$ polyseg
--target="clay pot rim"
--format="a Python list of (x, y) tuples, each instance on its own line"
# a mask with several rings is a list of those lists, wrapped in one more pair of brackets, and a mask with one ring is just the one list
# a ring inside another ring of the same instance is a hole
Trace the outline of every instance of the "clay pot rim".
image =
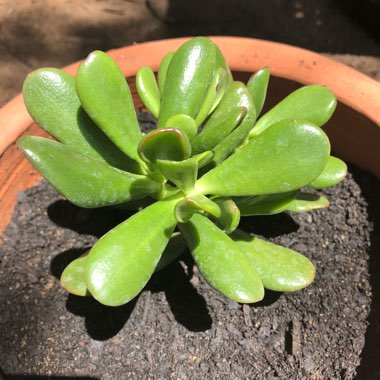
[[(272, 75), (296, 81), (302, 84), (322, 84), (330, 88), (337, 95), (338, 100), (366, 117), (378, 126), (380, 125), (380, 84), (375, 80), (341, 63), (309, 50), (285, 44), (263, 40), (243, 37), (215, 36), (210, 38), (220, 47), (233, 71), (254, 72), (262, 67), (269, 66)], [(165, 53), (174, 50), (190, 38), (186, 37), (140, 43), (112, 50), (108, 52), (118, 63), (126, 77), (135, 75), (139, 68), (149, 62), (149, 66), (154, 70), (158, 69), (159, 63)], [(22, 94), (19, 94), (0, 109), (0, 156), (33, 122), (24, 105)], [(74, 76), (81, 60), (62, 68)]]

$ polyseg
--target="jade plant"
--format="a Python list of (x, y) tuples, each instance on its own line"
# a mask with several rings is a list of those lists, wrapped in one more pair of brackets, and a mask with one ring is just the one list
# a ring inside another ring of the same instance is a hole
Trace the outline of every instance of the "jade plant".
[(114, 60), (104, 52), (94, 50), (80, 66), (75, 78), (58, 69), (44, 68), (31, 73), (24, 83), (24, 98), (28, 111), (37, 123), (56, 140), (30, 136), (19, 138), (18, 146), (30, 162), (64, 197), (77, 206), (91, 208), (109, 206), (135, 210), (133, 215), (101, 237), (90, 250), (70, 263), (62, 273), (61, 282), (66, 291), (81, 296), (91, 295), (104, 305), (115, 306), (125, 304), (138, 295), (153, 274), (173, 261), (188, 248), (200, 272), (212, 287), (232, 300), (244, 303), (258, 302), (264, 298), (264, 288), (279, 291), (294, 291), (305, 287), (313, 281), (316, 267), (300, 253), (263, 240), (238, 229), (240, 216), (271, 215), (286, 211), (305, 212), (329, 206), (328, 200), (313, 190), (335, 185), (346, 175), (346, 165), (341, 160), (330, 155), (330, 142), (321, 127), (330, 119), (337, 101), (329, 88), (317, 85), (305, 86), (292, 93), (261, 117), (270, 75), (269, 68), (264, 68), (253, 75), (246, 84), (235, 80), (219, 48), (209, 38), (197, 37), (183, 44), (177, 51), (168, 53), (162, 60), (157, 75), (148, 67), (141, 67), (136, 76), (136, 86), (142, 102), (157, 121), (157, 128), (145, 134), (140, 129), (128, 83)]

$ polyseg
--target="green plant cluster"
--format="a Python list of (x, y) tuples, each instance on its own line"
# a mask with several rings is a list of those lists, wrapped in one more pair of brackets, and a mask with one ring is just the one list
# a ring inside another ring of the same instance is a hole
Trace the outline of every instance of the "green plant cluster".
[(330, 89), (317, 85), (305, 86), (293, 92), (269, 111), (259, 117), (265, 101), (269, 78), (269, 68), (260, 69), (246, 84), (234, 79), (219, 48), (209, 39), (197, 36), (163, 58), (156, 76), (150, 67), (142, 67), (136, 75), (136, 87), (144, 105), (157, 120), (157, 128), (146, 134), (141, 133), (129, 87), (119, 67), (110, 56), (100, 51), (92, 52), (79, 68), (75, 78), (58, 69), (46, 68), (32, 72), (24, 83), (24, 99), (29, 112), (36, 122), (57, 141), (31, 135), (18, 140), (18, 145), (29, 161), (56, 189), (75, 205), (90, 208), (117, 205), (137, 212), (100, 238), (92, 249), (69, 264), (62, 274), (61, 283), (71, 293), (82, 296), (91, 295), (103, 304), (113, 306), (125, 304), (138, 295), (153, 274), (177, 258), (188, 247), (199, 270), (212, 287), (232, 300), (251, 304), (264, 298), (264, 288), (278, 291), (294, 291), (309, 285), (315, 277), (315, 267), (304, 255), (250, 235), (237, 228), (241, 216), (270, 215), (285, 211), (304, 212), (328, 206), (329, 202), (325, 197), (308, 192), (308, 188), (318, 189), (334, 185), (343, 179), (346, 173), (346, 166), (341, 160), (330, 155), (330, 142), (321, 128), (330, 118), (336, 106), (336, 100)]

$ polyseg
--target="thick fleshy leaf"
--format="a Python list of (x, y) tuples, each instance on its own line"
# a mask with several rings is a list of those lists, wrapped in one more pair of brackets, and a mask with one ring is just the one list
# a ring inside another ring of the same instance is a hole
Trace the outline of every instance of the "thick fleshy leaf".
[(205, 166), (213, 160), (214, 154), (212, 151), (206, 151), (204, 152), (193, 156), (194, 158), (195, 156), (198, 162), (198, 169), (203, 167)]
[(165, 128), (173, 128), (178, 129), (187, 134), (188, 137), (191, 141), (197, 133), (198, 128), (193, 118), (187, 115), (182, 114), (178, 114), (170, 118), (167, 122), (165, 126)]
[(322, 196), (315, 194), (306, 193), (302, 192), (298, 192), (295, 196), (292, 202), (289, 203), (287, 207), (287, 211), (291, 211), (300, 213), (307, 212), (317, 209), (325, 208), (329, 206), (330, 204), (328, 199)]
[(173, 116), (177, 114), (185, 114), (194, 118), (199, 110), (201, 106), (212, 78), (215, 66), (215, 49), (213, 43), (209, 39), (202, 37), (198, 37), (192, 39), (181, 46), (173, 56), (167, 71), (160, 112), (158, 123), (159, 128), (165, 127), (167, 121)]
[(251, 262), (235, 243), (221, 230), (205, 216), (198, 214), (194, 214), (190, 221), (179, 225), (181, 231), (200, 271), (211, 286), (229, 298), (238, 302), (247, 303), (257, 302), (263, 299), (264, 295), (263, 285), (259, 276)]
[(217, 218), (212, 218), (218, 226), (220, 228), (226, 233), (229, 234), (235, 230), (238, 226), (240, 221), (240, 211), (236, 204), (231, 198), (221, 197), (216, 197), (211, 200), (219, 206), (221, 210), (221, 215)]
[(308, 258), (293, 250), (283, 247), (277, 245), (252, 236), (240, 230), (237, 230), (230, 235), (235, 243), (252, 263), (259, 274), (265, 288), (276, 291), (295, 291), (303, 288), (307, 286), (314, 280), (315, 274), (315, 267)]
[(242, 216), (263, 215), (272, 215), (280, 213), (286, 210), (287, 205), (293, 201), (294, 197), (297, 193), (297, 191), (292, 191), (288, 192), (274, 194), (267, 194), (255, 196), (245, 197), (237, 197), (233, 198), (237, 206), (240, 210)]
[[(114, 205), (115, 208), (123, 210), (134, 211), (139, 211), (155, 202), (155, 199), (154, 199), (150, 197), (146, 197), (141, 199), (129, 201), (121, 204)], [(161, 191), (162, 187), (161, 189), (158, 191)]]
[(243, 216), (264, 215), (274, 215), (285, 211), (302, 212), (307, 212), (316, 209), (325, 208), (329, 206), (329, 202), (327, 198), (315, 194), (293, 191), (295, 192), (290, 192), (275, 194), (270, 194), (251, 197), (239, 197), (234, 199), (240, 210)]
[(89, 296), (90, 294), (88, 291), (84, 276), (85, 265), (89, 251), (88, 251), (76, 259), (71, 262), (64, 270), (61, 275), (60, 282), (64, 289), (70, 293), (79, 296)]
[(177, 161), (159, 160), (156, 161), (157, 166), (160, 171), (167, 179), (173, 183), (180, 189), (184, 192), (187, 193), (193, 189), (195, 182), (197, 178), (198, 168), (198, 161), (196, 156), (189, 159), (181, 161)]
[(192, 143), (192, 150), (194, 154), (213, 149), (213, 148), (225, 138), (226, 138), (231, 131), (241, 122), (247, 113), (247, 107), (238, 107), (230, 113), (225, 119), (218, 124), (211, 124), (208, 128), (203, 128), (199, 134), (195, 136), (191, 143)]
[(138, 164), (131, 160), (114, 145), (109, 139), (93, 122), (88, 116), (82, 107), (76, 91), (76, 86), (75, 79), (70, 75), (61, 70), (50, 68), (44, 68), (35, 71), (28, 75), (24, 83), (23, 91), (24, 101), (29, 113), (33, 118), (42, 128), (56, 139), (67, 146), (85, 155), (110, 164), (111, 165), (123, 169), (138, 170)]
[(186, 134), (175, 128), (169, 128), (165, 129), (159, 129), (151, 131), (141, 139), (138, 148), (139, 155), (144, 161), (155, 166), (156, 160), (182, 161), (190, 157), (191, 151), (191, 147), (190, 142)]
[(99, 239), (90, 252), (87, 258), (85, 273), (86, 284), (91, 294), (101, 303), (110, 306), (117, 306), (125, 304), (135, 297), (143, 288), (151, 277), (170, 238), (177, 223), (174, 216), (174, 207), (179, 199), (170, 199), (157, 202), (137, 213), (124, 222), (120, 224)]
[(160, 64), (159, 70), (158, 73), (158, 84), (161, 95), (163, 92), (164, 87), (166, 79), (167, 71), (170, 63), (174, 54), (174, 52), (170, 52), (165, 55)]
[[(163, 183), (163, 184), (159, 192), (155, 193), (154, 196), (155, 199), (160, 200), (168, 198), (181, 193), (181, 191), (176, 187), (168, 183)], [(158, 170), (158, 169), (156, 170), (162, 175)]]
[(143, 198), (152, 193), (158, 191), (161, 185), (145, 176), (129, 173), (112, 167), (106, 164), (83, 155), (57, 142), (36, 136), (27, 136), (18, 140), (18, 145), (29, 161), (53, 186), (71, 202), (77, 206), (91, 208), (122, 203), (130, 200)]
[(133, 100), (127, 83), (119, 67), (113, 59), (105, 53), (100, 51), (94, 51), (88, 57), (80, 66), (78, 70), (76, 79), (78, 95), (82, 105), (91, 118), (118, 147), (131, 158), (138, 160), (137, 151), (137, 146), (141, 137), (141, 133), (135, 112)]
[(221, 164), (207, 173), (197, 181), (195, 188), (198, 193), (231, 196), (240, 196), (268, 194), (286, 192), (299, 189), (317, 178), (325, 166), (330, 152), (330, 146), (328, 138), (321, 129), (305, 121), (287, 120), (278, 123), (253, 139)]
[(136, 76), (136, 88), (141, 99), (146, 108), (148, 109), (155, 118), (158, 118), (160, 108), (161, 96), (155, 76), (153, 70), (146, 66), (139, 69)]
[(188, 221), (192, 216), (195, 212), (208, 213), (218, 219), (221, 215), (221, 209), (218, 204), (217, 204), (208, 198), (200, 194), (196, 195), (193, 195), (185, 198), (178, 202), (175, 208), (175, 214), (176, 218), (179, 223), (184, 223)]
[(305, 120), (320, 127), (324, 125), (331, 117), (336, 107), (337, 102), (333, 93), (327, 87), (316, 85), (312, 85), (308, 86), (305, 86), (293, 92), (260, 118), (250, 133), (250, 137), (256, 136), (272, 125), (280, 121), (288, 119), (300, 119)]
[(187, 248), (186, 243), (182, 236), (181, 232), (174, 232), (169, 241), (154, 271), (157, 272), (169, 265), (179, 257)]
[(253, 100), (257, 114), (258, 115), (260, 114), (264, 104), (266, 97), (267, 90), (270, 76), (270, 71), (268, 67), (265, 67), (254, 74), (250, 79), (247, 84), (247, 88)]
[(347, 165), (340, 159), (333, 156), (330, 156), (325, 167), (322, 172), (309, 186), (313, 188), (318, 189), (324, 188), (336, 185), (344, 179), (347, 173)]
[(219, 143), (213, 148), (214, 156), (212, 163), (212, 167), (218, 165), (224, 161), (228, 157), (235, 152), (235, 150), (241, 147), (247, 139), (249, 132), (252, 128), (252, 124), (245, 121), (246, 115), (243, 119), (239, 124), (234, 130)]
[[(228, 86), (218, 106), (208, 119), (205, 124), (202, 131), (199, 136), (197, 136), (193, 144), (198, 146), (196, 151), (199, 152), (210, 149), (222, 140), (223, 138), (229, 134), (236, 125), (226, 122), (231, 116), (243, 107), (245, 108), (247, 113), (241, 123), (245, 126), (248, 125), (252, 128), (256, 119), (256, 113), (253, 101), (246, 88), (242, 82), (235, 81)], [(211, 138), (211, 143), (206, 142)], [(206, 131), (210, 128), (211, 132)], [(204, 134), (205, 138), (200, 135)], [(219, 128), (221, 131), (217, 132)]]
[(222, 67), (215, 71), (215, 73), (212, 79), (203, 101), (202, 105), (196, 116), (195, 121), (197, 126), (201, 125), (210, 113), (212, 113), (217, 106), (220, 102), (225, 91), (227, 87), (227, 71)]
[(227, 74), (227, 84), (229, 84), (234, 81), (233, 80), (232, 74), (228, 65), (223, 54), (217, 45), (214, 44), (215, 52), (216, 53), (215, 56), (216, 61), (215, 65), (215, 69), (222, 67), (226, 70)]

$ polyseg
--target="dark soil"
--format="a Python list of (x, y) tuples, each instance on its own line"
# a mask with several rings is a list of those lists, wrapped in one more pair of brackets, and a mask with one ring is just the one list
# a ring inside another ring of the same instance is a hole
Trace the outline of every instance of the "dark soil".
[[(127, 305), (115, 308), (102, 306), (92, 299), (69, 295), (61, 288), (58, 279), (65, 265), (92, 245), (97, 238), (126, 217), (124, 212), (110, 208), (94, 210), (80, 209), (63, 200), (45, 181), (24, 193), (20, 193), (12, 221), (5, 233), (0, 253), (0, 364), (10, 379), (85, 378), (100, 379), (352, 379), (359, 370), (358, 379), (377, 379), (379, 368), (375, 350), (379, 337), (376, 325), (370, 325), (366, 334), (369, 321), (378, 321), (379, 281), (374, 275), (379, 269), (379, 260), (373, 253), (380, 246), (373, 229), (380, 225), (378, 181), (352, 167), (347, 179), (339, 185), (323, 192), (331, 199), (331, 208), (307, 214), (282, 214), (277, 216), (249, 218), (242, 221), (242, 227), (275, 242), (297, 250), (308, 256), (318, 266), (315, 283), (302, 291), (291, 293), (268, 292), (263, 302), (251, 305), (243, 305), (230, 301), (213, 290), (201, 277), (188, 254), (154, 276), (140, 295)], [(359, 368), (361, 354), (365, 344), (363, 361)]]

